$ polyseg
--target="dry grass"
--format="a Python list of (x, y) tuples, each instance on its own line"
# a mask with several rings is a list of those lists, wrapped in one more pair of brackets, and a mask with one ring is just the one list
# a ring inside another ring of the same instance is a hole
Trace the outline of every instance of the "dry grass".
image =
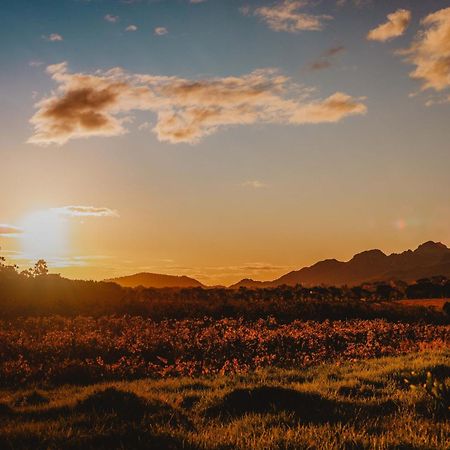
[(450, 377), (450, 351), (416, 353), (400, 357), (374, 359), (352, 363), (323, 365), (305, 370), (266, 369), (242, 375), (103, 383), (87, 386), (37, 387), (20, 391), (1, 390), (0, 427), (0, 448), (41, 449), (140, 448), (171, 449), (340, 449), (437, 449), (450, 448), (450, 425), (447, 417), (435, 414), (432, 403), (423, 393), (411, 391), (403, 380), (414, 370), (418, 379), (430, 370), (443, 378)]

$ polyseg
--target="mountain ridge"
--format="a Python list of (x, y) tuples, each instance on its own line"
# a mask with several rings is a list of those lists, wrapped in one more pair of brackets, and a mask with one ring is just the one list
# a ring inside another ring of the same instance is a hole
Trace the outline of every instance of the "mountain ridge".
[[(370, 282), (398, 280), (409, 282), (417, 281), (417, 279), (440, 275), (450, 277), (450, 249), (441, 242), (428, 241), (421, 244), (414, 250), (409, 249), (399, 253), (386, 254), (378, 249), (367, 250), (357, 253), (347, 261), (342, 261), (332, 258), (319, 261), (312, 265), (286, 273), (275, 280), (267, 281), (261, 281), (245, 278), (228, 287), (234, 290), (241, 287), (252, 288), (269, 288), (283, 285), (294, 286), (298, 284), (308, 287), (323, 285), (328, 286), (352, 286)], [(191, 288), (195, 287), (212, 288), (191, 277), (143, 272), (110, 279), (104, 281), (114, 282), (124, 287), (169, 288)]]
[(207, 287), (197, 280), (193, 278), (183, 275), (182, 276), (144, 272), (134, 274), (110, 279), (104, 281), (116, 283), (123, 287), (129, 287), (136, 288), (134, 287), (157, 288), (182, 288), (203, 287)]
[(301, 284), (305, 286), (330, 285), (338, 286), (345, 285), (357, 285), (366, 282), (397, 280), (409, 282), (422, 278), (439, 275), (450, 276), (450, 249), (440, 242), (428, 241), (418, 246), (415, 250), (407, 250), (401, 253), (394, 253), (387, 255), (379, 249), (368, 250), (355, 254), (350, 260), (345, 262), (334, 259), (326, 259), (309, 266), (288, 273), (272, 281), (261, 282), (249, 279), (245, 279), (233, 284), (230, 288), (246, 287), (250, 288), (265, 287), (274, 287), (282, 285), (294, 285)]

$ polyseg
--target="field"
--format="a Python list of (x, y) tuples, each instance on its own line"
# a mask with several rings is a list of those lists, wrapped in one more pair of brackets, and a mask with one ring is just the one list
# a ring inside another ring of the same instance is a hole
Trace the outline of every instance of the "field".
[(374, 319), (278, 322), (274, 317), (252, 321), (232, 318), (216, 319), (212, 318), (156, 321), (138, 316), (74, 317), (49, 316), (0, 320), (0, 449), (116, 448), (193, 449), (290, 449), (305, 448), (328, 449), (442, 449), (450, 446), (448, 379), (450, 375), (450, 326), (425, 323), (405, 323)]
[(399, 355), (420, 350), (447, 348), (450, 342), (449, 326), (414, 323), (395, 323), (384, 320), (310, 321), (295, 321), (285, 324), (271, 318), (248, 321), (241, 319), (196, 319), (155, 321), (136, 316), (89, 318), (45, 317), (0, 321), (0, 385), (21, 385), (34, 382), (46, 383), (90, 383), (105, 380), (130, 379), (146, 377), (194, 376), (216, 374), (243, 373), (267, 367), (302, 368), (332, 361), (340, 362), (385, 356)]
[(432, 371), (437, 380), (450, 376), (450, 355), (448, 351), (428, 351), (401, 356), (373, 359), (357, 362), (333, 362), (304, 369), (262, 369), (243, 374), (191, 377), (99, 383), (85, 386), (73, 385), (1, 389), (0, 448), (5, 449), (15, 448), (40, 449), (139, 448), (168, 449), (323, 449), (444, 449), (450, 446), (450, 423), (441, 403), (422, 389), (411, 390), (405, 379), (418, 384), (425, 380), (427, 371)]
[(398, 301), (397, 303), (404, 305), (411, 306), (415, 306), (430, 307), (434, 308), (438, 310), (442, 310), (445, 304), (445, 303), (450, 302), (450, 299), (446, 299), (439, 298), (435, 299), (407, 299)]
[(429, 308), (444, 303), (433, 300), (388, 301), (374, 291), (369, 299), (363, 290), (288, 287), (256, 290), (192, 289), (177, 290), (125, 289), (110, 283), (78, 282), (50, 276), (24, 278), (14, 270), (5, 271), (0, 316), (0, 449), (221, 449), (394, 449), (401, 450), (450, 448), (450, 332), (448, 308)]

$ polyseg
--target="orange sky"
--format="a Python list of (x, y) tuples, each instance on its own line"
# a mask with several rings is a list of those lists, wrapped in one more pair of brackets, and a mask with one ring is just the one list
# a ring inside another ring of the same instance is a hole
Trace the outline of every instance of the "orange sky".
[(352, 2), (245, 2), (187, 2), (124, 3), (60, 1), (57, 5), (20, 0), (1, 7), (7, 21), (0, 31), (0, 52), (7, 63), (0, 77), (0, 165), (0, 246), (5, 257), (25, 268), (41, 257), (48, 260), (51, 270), (70, 277), (99, 279), (145, 271), (192, 276), (207, 284), (230, 284), (247, 277), (266, 281), (324, 258), (348, 259), (359, 251), (378, 247), (387, 253), (413, 248), (428, 240), (450, 242), (449, 126), (450, 70), (444, 63), (449, 58), (450, 2), (380, 1), (357, 6)]

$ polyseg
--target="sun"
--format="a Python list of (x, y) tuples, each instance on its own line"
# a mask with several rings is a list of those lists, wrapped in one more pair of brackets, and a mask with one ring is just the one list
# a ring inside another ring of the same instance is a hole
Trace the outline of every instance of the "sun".
[(22, 231), (21, 240), (22, 251), (25, 256), (30, 259), (50, 259), (63, 256), (67, 250), (68, 241), (67, 237), (68, 233), (67, 220), (53, 210), (44, 210), (31, 213), (24, 218), (21, 224)]

